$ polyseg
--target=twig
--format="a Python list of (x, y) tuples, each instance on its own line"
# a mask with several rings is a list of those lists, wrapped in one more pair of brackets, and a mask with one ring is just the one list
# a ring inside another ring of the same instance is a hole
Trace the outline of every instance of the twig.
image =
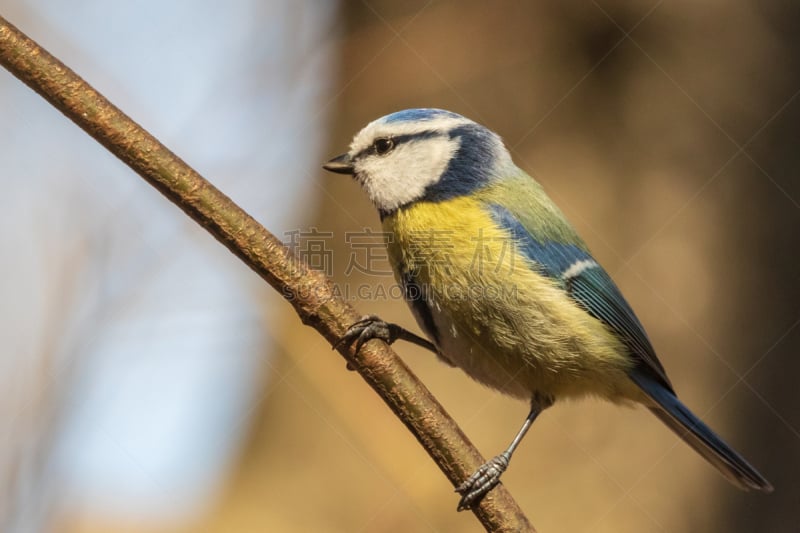
[[(312, 326), (330, 342), (334, 343), (359, 316), (354, 309), (334, 294), (331, 283), (322, 273), (308, 269), (273, 235), (71, 70), (0, 16), (0, 64), (38, 93), (200, 224), (289, 301), (305, 324)], [(347, 347), (339, 348), (340, 353), (377, 393), (408, 428), (455, 486), (485, 461), (433, 396), (388, 346), (379, 341), (370, 341), (357, 354)], [(533, 531), (532, 526), (501, 483), (473, 511), (487, 530), (508, 532)]]

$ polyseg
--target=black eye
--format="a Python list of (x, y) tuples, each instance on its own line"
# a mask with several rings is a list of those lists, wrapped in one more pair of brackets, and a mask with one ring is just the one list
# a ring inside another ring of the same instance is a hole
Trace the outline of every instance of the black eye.
[(374, 141), (373, 145), (376, 153), (379, 155), (384, 155), (393, 149), (395, 145), (393, 140), (390, 138), (379, 138)]

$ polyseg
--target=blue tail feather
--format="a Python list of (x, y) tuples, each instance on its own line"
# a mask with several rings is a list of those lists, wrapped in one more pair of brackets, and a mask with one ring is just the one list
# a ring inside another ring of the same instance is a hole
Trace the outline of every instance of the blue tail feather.
[(774, 488), (765, 478), (740, 455), (729, 446), (704, 423), (697, 417), (670, 391), (654, 377), (649, 376), (646, 369), (634, 369), (630, 374), (631, 379), (655, 402), (655, 406), (650, 407), (651, 411), (675, 433), (721, 472), (723, 476), (735, 485), (745, 490), (753, 489), (770, 493)]

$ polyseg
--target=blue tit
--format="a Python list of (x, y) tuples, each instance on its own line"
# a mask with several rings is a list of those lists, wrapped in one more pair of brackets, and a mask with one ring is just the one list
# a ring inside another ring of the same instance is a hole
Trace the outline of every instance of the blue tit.
[(409, 109), (385, 116), (364, 127), (354, 138), (348, 152), (325, 163), (325, 170), (354, 176), (378, 210), (387, 239), (388, 256), (414, 316), (430, 342), (372, 315), (351, 326), (341, 342), (365, 341), (376, 336), (390, 342), (402, 338), (430, 348), (445, 362), (457, 367), (482, 384), (530, 402), (530, 413), (508, 449), (482, 466), (456, 489), (461, 495), (459, 510), (468, 508), (495, 486), (519, 443), (538, 415), (557, 400), (595, 396), (620, 404), (642, 404), (739, 488), (770, 492), (772, 485), (679, 400), (643, 327), (609, 275), (591, 255), (586, 245), (539, 184), (516, 165), (497, 134), (457, 113), (436, 109)]

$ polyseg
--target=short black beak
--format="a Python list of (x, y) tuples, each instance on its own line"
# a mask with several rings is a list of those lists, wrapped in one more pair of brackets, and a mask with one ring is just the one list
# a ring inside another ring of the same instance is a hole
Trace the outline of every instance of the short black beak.
[(349, 154), (345, 153), (330, 160), (323, 165), (323, 169), (336, 173), (354, 175), (354, 169)]

